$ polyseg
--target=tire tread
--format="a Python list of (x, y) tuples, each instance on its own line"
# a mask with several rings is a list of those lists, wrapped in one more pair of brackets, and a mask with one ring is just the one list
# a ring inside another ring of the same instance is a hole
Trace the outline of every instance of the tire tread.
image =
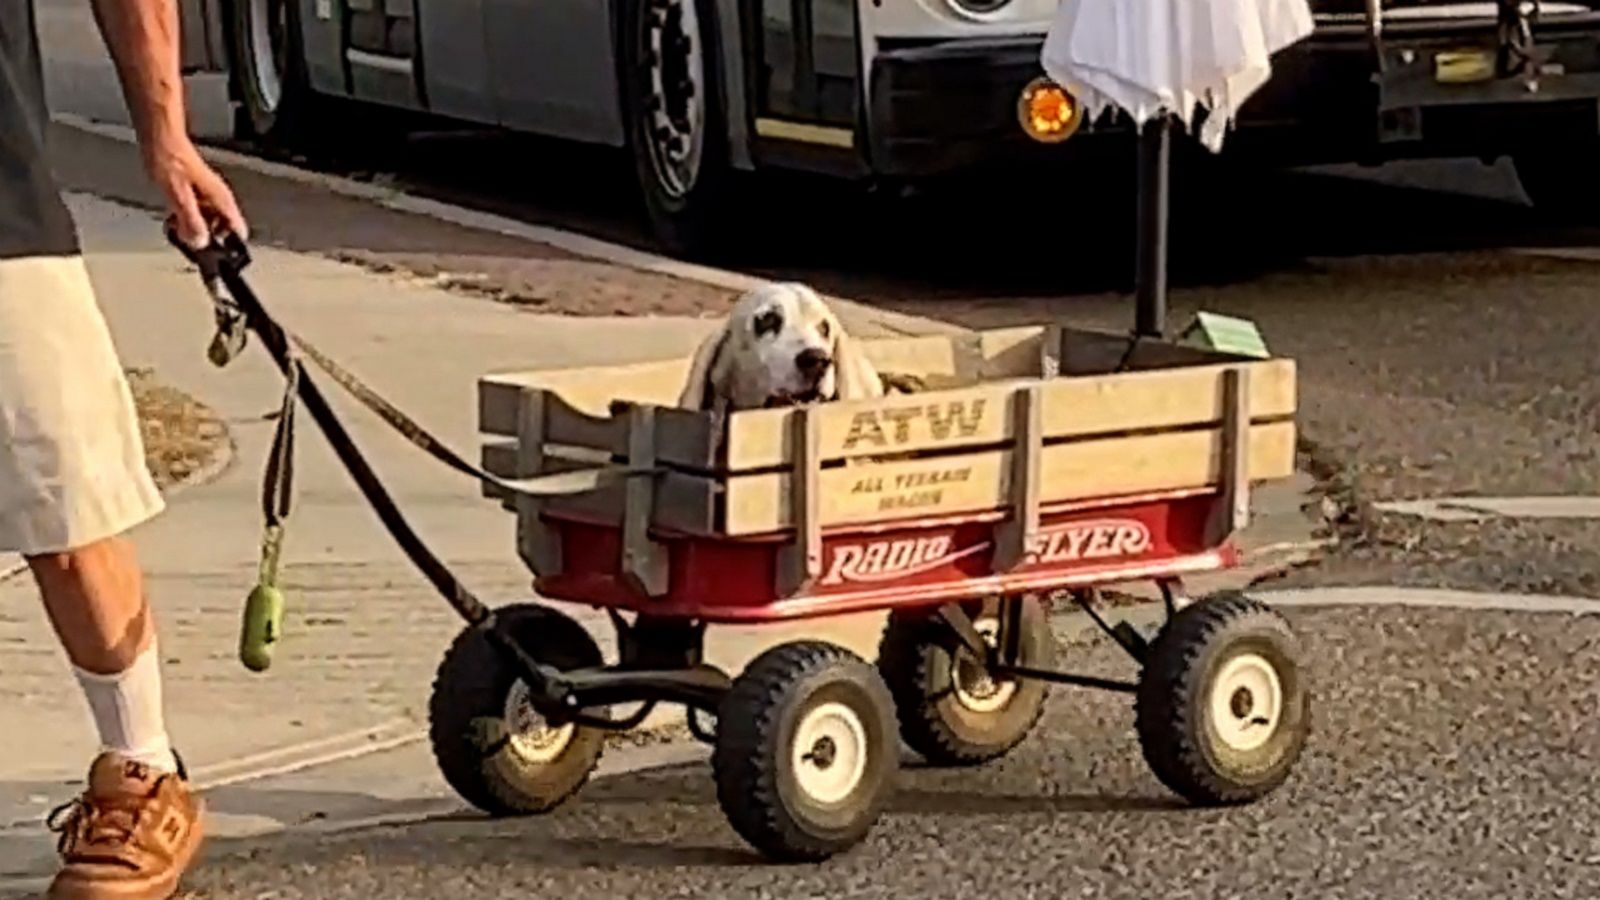
[(1201, 658), (1220, 634), (1254, 620), (1266, 625), (1292, 646), (1295, 641), (1285, 619), (1275, 610), (1244, 595), (1231, 592), (1210, 597), (1180, 612), (1153, 643), (1136, 699), (1136, 727), (1144, 757), (1152, 771), (1165, 786), (1196, 805), (1235, 805), (1252, 801), (1276, 788), (1287, 776), (1293, 760), (1268, 782), (1242, 787), (1220, 777), (1209, 763), (1198, 741), (1202, 731), (1198, 695)]
[[(504, 664), (482, 628), (469, 626), (456, 636), (437, 670), (429, 703), (429, 738), (435, 760), (443, 778), (467, 803), (492, 816), (515, 816), (547, 812), (565, 803), (586, 784), (604, 749), (603, 735), (580, 728), (572, 741), (589, 743), (583, 750), (588, 761), (580, 777), (563, 790), (543, 797), (531, 797), (487, 767), (483, 749), (463, 737), (475, 715), (494, 712), (486, 707), (496, 697), (501, 703), (508, 686)], [(603, 659), (593, 639), (583, 627), (561, 612), (531, 603), (496, 610), (496, 616), (514, 619), (517, 630), (528, 628), (568, 656), (565, 668), (598, 665)], [(529, 648), (538, 658), (541, 648)]]
[(847, 649), (820, 641), (800, 641), (778, 646), (756, 658), (734, 684), (722, 707), (738, 714), (718, 716), (718, 740), (712, 757), (719, 802), (734, 830), (752, 846), (772, 859), (793, 862), (817, 862), (832, 856), (863, 835), (839, 841), (823, 839), (808, 833), (785, 817), (776, 762), (764, 751), (775, 743), (785, 706), (784, 697), (796, 683), (829, 667), (848, 666), (873, 693), (880, 694), (880, 706), (886, 710), (892, 699), (875, 670)]

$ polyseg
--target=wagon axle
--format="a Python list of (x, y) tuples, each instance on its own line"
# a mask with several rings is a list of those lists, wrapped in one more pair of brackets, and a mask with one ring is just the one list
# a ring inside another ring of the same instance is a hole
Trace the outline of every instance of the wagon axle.
[[(660, 703), (714, 715), (733, 684), (727, 673), (701, 662), (704, 625), (669, 630), (669, 626), (646, 619), (633, 626), (614, 613), (624, 664), (564, 672), (539, 662), (497, 621), (485, 625), (506, 665), (515, 669), (526, 688), (526, 698), (533, 709), (548, 720), (613, 731), (625, 731), (638, 727)], [(982, 683), (989, 692), (998, 692), (997, 685), (1020, 679), (1128, 693), (1137, 692), (1136, 683), (1031, 667), (1019, 664), (1020, 601), (1002, 604), (1002, 623), (987, 638), (960, 604), (940, 606), (936, 613), (970, 654), (955, 679), (957, 692), (967, 680)], [(592, 713), (596, 709), (631, 703), (644, 703), (640, 710), (622, 719)], [(668, 662), (677, 659), (682, 667), (640, 668), (640, 661)], [(1073, 599), (1087, 609), (1089, 593), (1079, 592)], [(1118, 627), (1104, 625), (1105, 632), (1120, 641)], [(701, 740), (714, 741), (710, 734), (701, 734)]]

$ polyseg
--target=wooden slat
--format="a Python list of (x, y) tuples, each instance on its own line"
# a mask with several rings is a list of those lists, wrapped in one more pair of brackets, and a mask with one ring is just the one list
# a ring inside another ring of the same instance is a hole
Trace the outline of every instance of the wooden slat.
[[(519, 449), (514, 440), (485, 444), (482, 449), (480, 466), (491, 475), (513, 481), (525, 477), (518, 474), (517, 458)], [(547, 454), (542, 464), (540, 475), (553, 475), (594, 469), (606, 465), (608, 461), (587, 457), (566, 458), (562, 456)], [(505, 490), (495, 484), (481, 483), (480, 488), (481, 496), (488, 499), (499, 500), (506, 509), (514, 511), (517, 497), (515, 492)]]
[(790, 472), (790, 505), (796, 515), (794, 541), (782, 551), (776, 590), (780, 597), (793, 596), (807, 590), (822, 573), (823, 554), (821, 518), (822, 499), (819, 493), (821, 469), (817, 454), (819, 443), (818, 408), (802, 409), (791, 421), (793, 429), (794, 459)]
[(658, 408), (657, 413), (657, 461), (663, 465), (680, 467), (703, 472), (721, 468), (719, 453), (723, 428), (722, 420), (711, 413), (673, 408)]
[[(683, 358), (636, 364), (497, 373), (483, 377), (479, 383), (479, 430), (487, 434), (510, 436), (515, 435), (518, 395), (525, 388), (542, 388), (559, 394), (570, 406), (599, 416), (604, 413), (612, 399), (674, 407), (689, 366), (688, 356)], [(965, 334), (864, 341), (861, 347), (882, 371), (931, 379), (940, 383), (1027, 376), (1033, 374), (1029, 347), (1043, 330), (1038, 326), (1024, 326)]]
[[(820, 481), (822, 526), (879, 522), (890, 519), (1005, 509), (1009, 500), (1011, 452), (1000, 450), (953, 456), (878, 463), (864, 461), (824, 470)], [(1204, 430), (1112, 438), (1046, 446), (1041, 456), (1041, 504), (1119, 495), (1220, 485), (1223, 439), (1220, 427)], [(725, 525), (727, 534), (758, 534), (792, 528), (787, 472), (732, 477), (727, 482)], [(1253, 426), (1250, 435), (1250, 478), (1257, 481), (1287, 477), (1294, 472), (1295, 428), (1292, 421)]]
[(1044, 354), (1044, 344), (1051, 330), (1060, 331), (1060, 326), (1046, 325), (981, 331), (976, 333), (980, 360), (978, 375), (982, 380), (999, 380), (1017, 378), (1034, 378), (1042, 376), (1040, 364)]
[(572, 408), (597, 416), (605, 416), (612, 402), (618, 400), (671, 407), (675, 405), (690, 362), (688, 357), (629, 365), (572, 368), (500, 373), (483, 377), (479, 382), (479, 429), (482, 433), (510, 436), (515, 434), (518, 397), (521, 390), (529, 387), (555, 392)]
[[(621, 459), (626, 458), (628, 446), (627, 420), (620, 416), (596, 416), (572, 406), (559, 395), (543, 389), (536, 389), (545, 395), (546, 415), (546, 444), (567, 447), (584, 447), (602, 451)], [(656, 457), (659, 463), (708, 472), (718, 466), (716, 433), (711, 415), (683, 409), (656, 407), (657, 434)], [(487, 441), (485, 447), (495, 446), (497, 442)], [(502, 474), (490, 468), (491, 474)], [(505, 451), (485, 451), (490, 454)]]
[[(1010, 407), (1012, 394), (1033, 381), (999, 383), (965, 390), (893, 396), (875, 400), (820, 405), (821, 458), (833, 460), (918, 451), (945, 451), (1010, 442), (1015, 433)], [(1217, 365), (1053, 380), (1040, 386), (1041, 422), (1046, 443), (1079, 436), (1221, 423), (1223, 416), (1223, 376), (1227, 366)], [(789, 464), (787, 434), (793, 409), (743, 411), (730, 417), (727, 466), (730, 471), (776, 468)], [(1293, 415), (1297, 401), (1294, 363), (1288, 359), (1249, 363), (1252, 374), (1252, 420)]]
[(490, 435), (512, 437), (516, 435), (521, 392), (517, 386), (493, 377), (479, 379), (477, 392), (478, 404), (478, 428), (481, 433)]
[[(623, 549), (622, 570), (646, 596), (658, 596), (666, 593), (668, 586), (668, 563), (666, 550), (650, 538), (649, 529), (655, 518), (656, 494), (656, 478), (652, 477), (631, 477), (624, 487)], [(631, 407), (625, 420), (628, 434), (627, 452), (630, 468), (641, 471), (655, 469), (656, 423), (656, 408), (649, 406)]]
[[(574, 408), (602, 416), (613, 399), (674, 407), (689, 365), (688, 357), (647, 363), (500, 373), (483, 377), (479, 384), (479, 427), (483, 433), (514, 436), (520, 390), (530, 387), (552, 390)], [(943, 384), (1035, 376), (1039, 347), (1048, 326), (1024, 326), (955, 335), (863, 341), (862, 348), (882, 371), (919, 377)], [(1062, 374), (1104, 374), (1112, 371), (1128, 346), (1126, 336), (1060, 328)], [(1242, 361), (1226, 354), (1159, 342), (1142, 342), (1130, 365), (1136, 370), (1168, 368), (1174, 366), (1214, 365)]]
[[(541, 576), (552, 576), (560, 572), (562, 553), (559, 533), (543, 522), (539, 514), (546, 499), (517, 494), (512, 500), (517, 516), (518, 545), (522, 556), (532, 571)], [(517, 477), (538, 475), (547, 472), (547, 461), (544, 454), (547, 420), (547, 393), (536, 390), (522, 390), (519, 395), (516, 441), (517, 453), (513, 469)]]
[[(709, 477), (667, 472), (655, 479), (655, 519), (653, 526), (695, 534), (713, 535), (721, 533), (720, 499), (723, 492), (720, 483)], [(544, 501), (545, 509), (553, 514), (565, 514), (605, 524), (622, 525), (626, 486), (612, 483), (584, 495), (551, 498)]]
[(1224, 390), (1226, 412), (1222, 432), (1224, 439), (1223, 462), (1225, 504), (1229, 517), (1225, 537), (1231, 538), (1236, 532), (1248, 526), (1250, 517), (1250, 426), (1247, 411), (1251, 403), (1252, 381), (1250, 367), (1240, 366), (1229, 370), (1225, 375)]
[(480, 447), (480, 466), (490, 474), (502, 478), (512, 478), (520, 476), (517, 466), (518, 447), (514, 440), (495, 440), (484, 442)]
[(1042, 412), (1039, 400), (1042, 387), (1036, 386), (1015, 393), (1013, 415), (1016, 440), (1012, 454), (1008, 485), (1010, 517), (999, 530), (996, 561), (998, 570), (1009, 570), (1020, 564), (1037, 536), (1040, 521), (1043, 453)]
[(544, 442), (548, 444), (590, 448), (622, 457), (626, 455), (628, 448), (628, 419), (620, 416), (596, 416), (574, 407), (555, 392), (539, 389), (544, 396), (545, 416)]

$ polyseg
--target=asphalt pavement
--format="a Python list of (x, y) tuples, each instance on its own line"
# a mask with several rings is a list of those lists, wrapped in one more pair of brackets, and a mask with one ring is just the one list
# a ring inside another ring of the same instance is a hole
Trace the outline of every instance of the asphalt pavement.
[[(217, 854), (190, 881), (195, 897), (243, 900), (366, 896), (860, 898), (1084, 897), (1257, 898), (1588, 898), (1600, 891), (1600, 846), (1589, 826), (1600, 814), (1599, 674), (1600, 619), (1553, 615), (1353, 610), (1289, 612), (1306, 645), (1316, 693), (1314, 738), (1299, 768), (1285, 788), (1254, 806), (1199, 811), (1179, 805), (1148, 773), (1133, 735), (1130, 704), (1116, 695), (1058, 690), (1036, 735), (1004, 761), (974, 771), (905, 770), (885, 819), (864, 846), (821, 866), (777, 866), (755, 859), (720, 817), (707, 767), (696, 762), (596, 782), (572, 805), (544, 819), (506, 821), (446, 819), (334, 836), (305, 836), (242, 844)], [(1129, 674), (1119, 653), (1099, 643), (1074, 655), (1087, 670)]]

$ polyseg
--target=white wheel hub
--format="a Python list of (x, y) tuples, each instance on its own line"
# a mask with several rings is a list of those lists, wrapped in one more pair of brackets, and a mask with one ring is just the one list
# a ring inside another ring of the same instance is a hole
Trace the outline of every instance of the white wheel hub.
[(533, 707), (530, 690), (523, 681), (517, 680), (508, 693), (504, 716), (510, 747), (517, 756), (528, 763), (547, 764), (556, 761), (570, 744), (575, 733), (575, 726), (570, 724), (554, 727)]
[(1276, 731), (1283, 711), (1284, 695), (1281, 681), (1275, 668), (1266, 658), (1254, 653), (1244, 653), (1227, 660), (1213, 680), (1209, 694), (1209, 710), (1214, 729), (1221, 742), (1234, 751), (1247, 752), (1263, 746)]
[[(988, 671), (983, 661), (974, 659), (969, 651), (964, 648), (957, 652), (952, 677), (955, 697), (962, 706), (976, 713), (993, 713), (1002, 710), (1012, 699), (1018, 687), (1014, 680), (996, 680)], [(974, 623), (976, 629), (990, 648), (997, 646), (999, 625), (996, 619), (982, 619)]]
[(840, 702), (827, 702), (806, 713), (796, 729), (791, 761), (798, 787), (815, 802), (826, 805), (842, 802), (858, 788), (865, 776), (869, 755), (868, 740), (865, 727), (856, 711)]

